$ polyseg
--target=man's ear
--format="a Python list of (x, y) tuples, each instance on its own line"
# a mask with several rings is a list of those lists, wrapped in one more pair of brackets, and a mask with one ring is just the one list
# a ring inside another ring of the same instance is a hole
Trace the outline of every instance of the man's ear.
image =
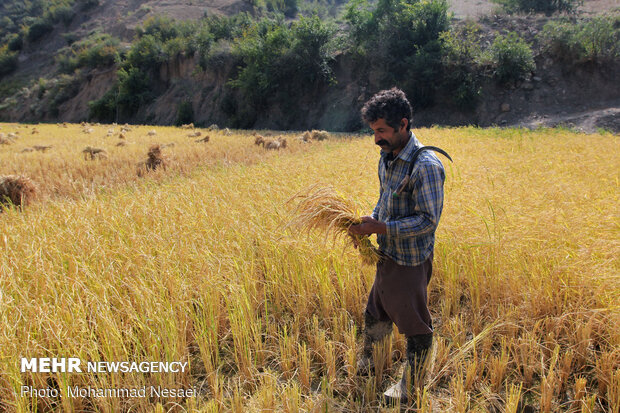
[(399, 129), (399, 130), (404, 127), (405, 131), (407, 129), (408, 123), (408, 119), (406, 118), (402, 118), (400, 122)]

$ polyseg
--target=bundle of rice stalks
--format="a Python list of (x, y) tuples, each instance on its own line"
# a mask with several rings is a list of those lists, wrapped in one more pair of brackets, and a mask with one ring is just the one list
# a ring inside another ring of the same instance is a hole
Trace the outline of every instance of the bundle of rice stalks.
[(30, 202), (34, 197), (36, 193), (36, 186), (28, 177), (21, 175), (9, 175), (5, 176), (0, 176), (0, 205), (7, 205), (24, 206), (30, 203)]
[(166, 169), (166, 159), (162, 153), (162, 145), (156, 144), (150, 147), (147, 155), (148, 157), (145, 161), (138, 163), (137, 172), (138, 176), (143, 176), (146, 172), (155, 170), (161, 167)]
[(348, 231), (349, 227), (362, 222), (355, 204), (339, 195), (332, 186), (318, 188), (314, 186), (306, 190), (306, 194), (297, 194), (287, 202), (299, 199), (301, 200), (293, 213), (293, 217), (289, 224), (309, 231), (316, 229), (325, 230), (327, 239), (330, 235), (335, 239), (345, 236), (352, 242), (357, 244), (363, 262), (367, 264), (375, 264), (379, 258), (379, 254), (367, 236), (349, 236)]
[(106, 159), (107, 157), (107, 153), (104, 149), (87, 146), (82, 152), (84, 155), (84, 159), (88, 159), (92, 160), (97, 159)]
[(325, 131), (321, 130), (312, 130), (311, 135), (313, 140), (319, 141), (326, 140), (329, 138), (329, 133)]

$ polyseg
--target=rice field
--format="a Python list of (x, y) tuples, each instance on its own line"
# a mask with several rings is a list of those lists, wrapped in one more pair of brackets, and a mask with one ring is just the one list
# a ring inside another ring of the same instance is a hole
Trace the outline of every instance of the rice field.
[[(360, 378), (354, 369), (361, 346), (363, 311), (374, 276), (373, 266), (365, 265), (346, 239), (326, 240), (322, 232), (301, 233), (287, 225), (291, 219), (290, 197), (315, 185), (332, 187), (366, 213), (370, 213), (378, 197), (378, 150), (370, 136), (332, 136), (326, 141), (303, 144), (288, 133), (289, 145), (285, 150), (269, 151), (255, 145), (250, 132), (209, 132), (210, 142), (198, 143), (184, 129), (142, 126), (127, 133), (127, 146), (116, 147), (120, 126), (93, 126), (89, 134), (79, 125), (39, 125), (33, 135), (32, 126), (0, 124), (0, 133), (20, 132), (10, 145), (0, 145), (0, 175), (25, 173), (39, 185), (39, 198), (21, 211), (12, 208), (0, 213), (0, 410), (24, 412), (47, 411), (355, 412), (396, 411), (445, 412), (619, 412), (620, 397), (620, 143), (612, 134), (581, 135), (564, 129), (522, 130), (518, 129), (436, 128), (414, 130), (421, 143), (443, 147), (456, 162), (446, 162), (445, 202), (435, 250), (434, 272), (428, 295), (436, 329), (432, 360), (425, 387), (412, 406), (383, 407), (379, 395), (399, 377), (406, 339), (397, 331), (376, 350), (374, 375)], [(165, 373), (20, 372), (21, 357), (75, 357), (85, 362), (188, 362), (186, 371)], [(107, 389), (157, 387), (195, 390), (196, 395), (147, 394), (143, 397), (69, 397), (68, 387)], [(164, 149), (170, 166), (138, 177), (135, 164), (145, 159), (149, 145), (173, 143)], [(21, 396), (23, 386), (58, 390), (58, 397)], [(90, 160), (81, 152), (87, 145), (106, 149), (107, 158)], [(48, 151), (20, 152), (34, 145), (52, 145)]]

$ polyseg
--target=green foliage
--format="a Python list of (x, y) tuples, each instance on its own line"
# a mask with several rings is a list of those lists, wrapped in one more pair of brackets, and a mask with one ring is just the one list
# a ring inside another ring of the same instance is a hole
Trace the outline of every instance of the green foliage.
[(268, 12), (279, 12), (283, 14), (288, 18), (292, 18), (296, 16), (299, 8), (298, 4), (298, 0), (264, 0), (265, 7)]
[(131, 67), (126, 70), (121, 68), (118, 72), (119, 84), (119, 103), (123, 109), (125, 111), (131, 114), (135, 113), (139, 108), (142, 105), (151, 101), (153, 97), (151, 90), (151, 83), (147, 74), (134, 67)]
[(9, 35), (20, 35), (32, 42), (36, 41), (51, 31), (56, 23), (63, 23), (67, 26), (75, 16), (72, 7), (75, 0), (4, 0), (0, 6), (0, 13), (3, 17), (0, 21), (0, 38), (4, 44), (9, 41)]
[(7, 36), (7, 45), (9, 50), (14, 51), (18, 51), (22, 49), (23, 47), (23, 37), (21, 33), (14, 33), (16, 34), (11, 34)]
[(305, 0), (300, 2), (298, 14), (299, 13), (304, 16), (308, 16), (317, 15), (320, 19), (333, 18), (337, 18), (342, 14), (342, 10), (345, 9), (344, 4), (346, 4), (348, 0)]
[(451, 98), (452, 102), (462, 109), (474, 108), (480, 96), (481, 90), (479, 78), (482, 70), (481, 60), (482, 52), (477, 36), (479, 29), (472, 23), (460, 30), (444, 32), (439, 35), (442, 45), (442, 60), (444, 76), (443, 85)]
[(78, 41), (80, 38), (78, 34), (74, 32), (67, 32), (69, 33), (64, 33), (61, 35), (65, 41), (66, 41), (69, 46), (73, 45), (76, 41)]
[(364, 64), (371, 68), (381, 80), (381, 87), (387, 87), (398, 84), (405, 90), (415, 106), (423, 107), (432, 103), (435, 91), (440, 82), (442, 74), (440, 33), (450, 29), (447, 3), (443, 0), (380, 0), (374, 8), (365, 0), (353, 0), (348, 6), (345, 18), (349, 25), (351, 49), (360, 55)]
[(507, 83), (525, 78), (531, 72), (535, 69), (535, 65), (532, 51), (528, 43), (518, 36), (517, 32), (511, 32), (504, 36), (500, 35), (496, 37), (490, 48), (490, 58), (495, 69), (495, 74), (500, 83)]
[(80, 6), (82, 10), (86, 11), (98, 6), (100, 4), (99, 0), (77, 0), (77, 2)]
[(252, 26), (234, 46), (234, 52), (243, 64), (236, 79), (230, 82), (232, 86), (238, 88), (251, 104), (258, 105), (275, 101), (285, 105), (295, 104), (294, 96), (317, 89), (333, 81), (333, 74), (330, 64), (333, 60), (334, 46), (333, 38), (335, 29), (321, 21), (318, 17), (302, 18), (289, 26), (280, 20), (263, 20)]
[(116, 121), (117, 112), (118, 104), (117, 106), (118, 84), (102, 96), (100, 99), (88, 102), (89, 110), (89, 120), (96, 120), (109, 123)]
[(205, 18), (201, 23), (201, 29), (211, 33), (215, 41), (222, 39), (232, 40), (243, 35), (243, 31), (252, 25), (252, 19), (250, 15), (244, 12), (245, 13), (239, 13), (229, 17), (216, 15)]
[(577, 24), (566, 20), (549, 22), (544, 26), (540, 36), (543, 49), (559, 61), (571, 64), (580, 64), (589, 62), (600, 63), (616, 60), (620, 58), (620, 16), (600, 16)]
[(167, 40), (181, 36), (181, 31), (180, 29), (183, 23), (178, 23), (173, 19), (163, 16), (155, 16), (146, 20), (141, 28), (137, 28), (136, 30), (138, 37), (150, 36), (164, 42)]
[(509, 13), (525, 12), (544, 13), (548, 15), (558, 12), (572, 13), (576, 11), (576, 9), (582, 2), (582, 0), (492, 0), (497, 4), (501, 5), (504, 10)]
[(29, 27), (28, 31), (27, 38), (29, 42), (34, 43), (42, 37), (52, 31), (54, 27), (52, 23), (51, 23), (46, 19), (38, 19), (34, 24)]
[(48, 19), (53, 22), (62, 22), (66, 26), (68, 26), (74, 18), (75, 14), (71, 6), (67, 4), (61, 4), (50, 7), (47, 13)]
[(113, 87), (101, 98), (95, 101), (89, 102), (89, 118), (106, 122), (117, 121), (119, 116), (124, 119), (134, 115), (139, 109), (143, 105), (153, 101), (154, 95), (151, 90), (151, 84), (147, 74), (134, 67), (130, 67), (126, 69), (122, 68), (117, 72), (118, 80), (117, 84)]
[(178, 105), (177, 116), (175, 121), (175, 125), (178, 126), (185, 124), (194, 123), (194, 113), (191, 101), (185, 100)]
[(146, 34), (139, 38), (133, 45), (127, 56), (125, 64), (139, 69), (145, 72), (157, 70), (161, 64), (167, 60), (163, 47), (162, 41), (157, 37), (150, 34)]
[(0, 79), (4, 76), (13, 72), (17, 67), (18, 62), (17, 59), (17, 53), (9, 50), (7, 45), (0, 47)]
[(72, 44), (69, 49), (59, 53), (57, 57), (61, 72), (70, 73), (79, 68), (86, 67), (90, 68), (109, 67), (115, 64), (119, 57), (118, 48), (119, 40), (106, 34), (96, 34), (80, 41)]

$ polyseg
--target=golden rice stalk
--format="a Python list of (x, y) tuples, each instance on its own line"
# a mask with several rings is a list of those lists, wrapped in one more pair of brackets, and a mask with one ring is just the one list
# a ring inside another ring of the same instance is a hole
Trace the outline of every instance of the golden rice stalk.
[[(289, 225), (295, 226), (308, 231), (319, 229), (325, 231), (326, 239), (331, 235), (335, 239), (348, 235), (348, 230), (351, 225), (360, 224), (362, 221), (355, 204), (339, 195), (333, 187), (329, 186), (319, 188), (315, 185), (290, 199), (289, 203), (294, 200), (300, 199)], [(349, 241), (357, 244), (363, 262), (371, 265), (376, 263), (379, 258), (378, 252), (367, 236), (348, 236)]]

